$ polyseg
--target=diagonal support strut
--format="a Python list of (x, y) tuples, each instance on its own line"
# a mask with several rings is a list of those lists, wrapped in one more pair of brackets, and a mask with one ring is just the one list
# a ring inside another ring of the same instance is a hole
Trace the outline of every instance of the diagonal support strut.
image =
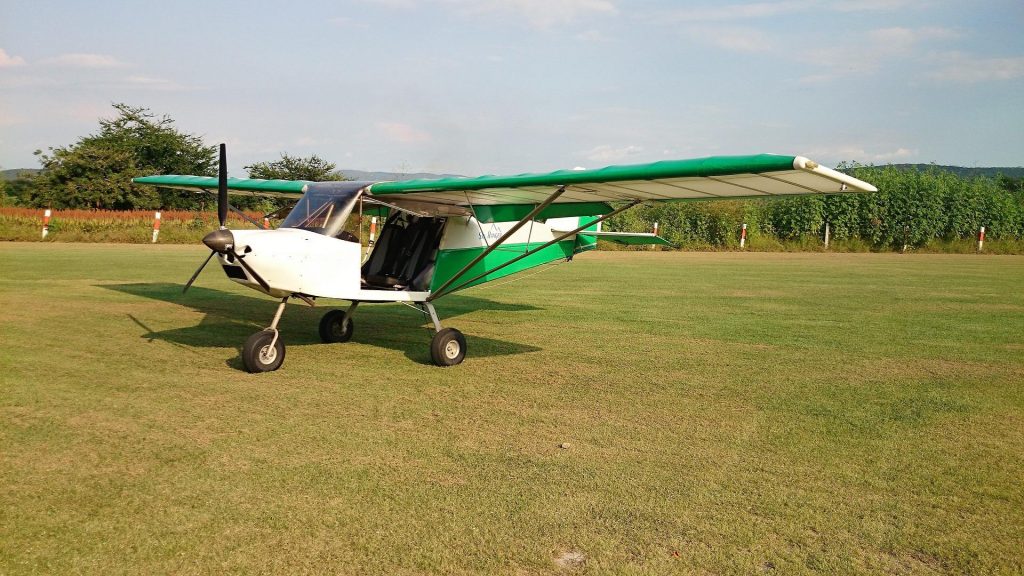
[[(438, 294), (443, 293), (446, 288), (458, 280), (475, 265), (500, 246), (510, 237), (527, 223), (532, 221), (533, 218), (557, 199), (564, 192), (566, 187), (561, 186), (545, 200), (519, 221), (496, 241), (444, 283), (434, 292)], [(436, 298), (432, 296), (427, 299), (428, 302)]]
[[(550, 246), (582, 231), (587, 228), (603, 221), (643, 202), (639, 200), (634, 201), (607, 214), (594, 221), (581, 226), (574, 230), (561, 235), (537, 248), (528, 251), (496, 267), (482, 273), (469, 280), (464, 282), (449, 290), (444, 291), (442, 290), (453, 282), (448, 282), (428, 297), (426, 301), (430, 302), (438, 298), (456, 291), (482, 278)], [(472, 264), (476, 264), (476, 259)]]

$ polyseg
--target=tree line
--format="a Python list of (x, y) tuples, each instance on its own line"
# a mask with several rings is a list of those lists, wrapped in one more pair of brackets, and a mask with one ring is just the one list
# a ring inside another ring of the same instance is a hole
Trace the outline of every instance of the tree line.
[(624, 231), (650, 230), (657, 221), (663, 236), (674, 244), (686, 247), (738, 247), (742, 225), (746, 223), (751, 241), (779, 242), (821, 239), (827, 223), (832, 240), (859, 243), (870, 249), (890, 249), (905, 246), (924, 246), (936, 241), (952, 241), (975, 238), (983, 225), (986, 229), (986, 236), (993, 239), (1024, 239), (1024, 177), (964, 177), (936, 168), (849, 165), (841, 164), (838, 169), (875, 185), (880, 192), (873, 193), (707, 202), (691, 201), (644, 206), (623, 213), (609, 220), (608, 229)]
[[(967, 177), (934, 167), (925, 168), (844, 164), (837, 168), (880, 188), (878, 193), (711, 202), (687, 201), (641, 206), (608, 220), (607, 229), (623, 231), (646, 231), (657, 221), (664, 236), (678, 246), (697, 248), (738, 247), (741, 226), (746, 223), (751, 242), (789, 242), (821, 238), (827, 223), (833, 240), (860, 243), (873, 250), (974, 238), (983, 225), (990, 239), (1024, 239), (1024, 177)], [(115, 118), (99, 120), (99, 130), (69, 145), (36, 152), (43, 170), (3, 184), (0, 203), (32, 207), (129, 210), (148, 209), (204, 210), (216, 204), (212, 197), (132, 184), (132, 177), (154, 174), (217, 175), (217, 147), (205, 144), (200, 137), (179, 131), (169, 116), (158, 116), (144, 108), (114, 103)], [(244, 166), (250, 178), (321, 181), (345, 179), (331, 163), (317, 156), (295, 157), (284, 153), (279, 160)], [(231, 201), (240, 208), (272, 212), (275, 200), (256, 197), (235, 197)]]
[[(73, 144), (35, 151), (43, 170), (4, 183), (2, 199), (5, 203), (29, 207), (45, 207), (61, 209), (141, 210), (146, 209), (204, 210), (215, 205), (215, 199), (202, 195), (133, 184), (130, 179), (143, 175), (178, 174), (217, 176), (217, 146), (206, 145), (200, 137), (178, 130), (169, 116), (159, 116), (144, 108), (117, 103), (112, 105), (117, 114), (111, 119), (100, 119), (98, 132), (81, 138)], [(346, 179), (336, 169), (335, 165), (317, 156), (297, 157), (283, 153), (278, 161), (256, 163), (244, 167), (250, 178), (322, 181)], [(236, 196), (231, 203), (239, 208), (271, 211), (275, 206), (275, 200), (258, 197)]]

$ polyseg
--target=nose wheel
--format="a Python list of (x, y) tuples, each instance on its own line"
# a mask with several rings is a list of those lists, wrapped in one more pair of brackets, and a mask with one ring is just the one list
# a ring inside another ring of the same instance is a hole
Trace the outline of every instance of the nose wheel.
[(285, 347), (277, 327), (289, 297), (285, 297), (280, 302), (270, 327), (254, 334), (248, 338), (243, 347), (241, 357), (246, 371), (252, 373), (270, 372), (278, 369), (282, 365), (285, 355)]
[(243, 363), (247, 371), (251, 373), (267, 372), (277, 370), (281, 365), (285, 357), (285, 346), (277, 331), (268, 329), (254, 334), (247, 340), (243, 347), (242, 354)]

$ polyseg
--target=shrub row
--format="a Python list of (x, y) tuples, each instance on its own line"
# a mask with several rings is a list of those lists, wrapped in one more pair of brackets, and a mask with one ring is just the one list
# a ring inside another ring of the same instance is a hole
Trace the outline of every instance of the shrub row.
[(986, 238), (1010, 246), (1019, 246), (1024, 238), (1024, 193), (1019, 182), (1001, 182), (987, 178), (964, 178), (944, 171), (855, 166), (848, 169), (849, 173), (878, 187), (878, 193), (709, 202), (677, 202), (638, 207), (608, 220), (607, 229), (622, 231), (650, 231), (656, 221), (663, 236), (677, 246), (688, 249), (738, 249), (742, 223), (748, 225), (748, 246), (753, 249), (818, 249), (827, 223), (836, 249), (900, 250), (904, 246), (962, 252), (961, 245), (971, 245), (982, 225), (986, 228)]

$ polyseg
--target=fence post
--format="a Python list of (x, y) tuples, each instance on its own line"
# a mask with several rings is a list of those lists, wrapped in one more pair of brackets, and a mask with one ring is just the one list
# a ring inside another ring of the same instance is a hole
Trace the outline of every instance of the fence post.
[(374, 245), (376, 237), (377, 226), (378, 218), (374, 215), (371, 219), (370, 225), (369, 238), (365, 253), (367, 257), (368, 257), (371, 250)]
[(824, 246), (827, 250), (829, 248), (830, 240), (830, 225), (827, 221), (825, 224), (824, 242)]
[(52, 214), (51, 209), (47, 208), (44, 212), (42, 233), (41, 234), (42, 239), (47, 238), (50, 219)]
[(982, 252), (985, 235), (985, 226), (981, 226), (979, 232), (977, 246), (977, 252)]
[(905, 253), (908, 247), (909, 241), (909, 225), (904, 225), (904, 241), (903, 246), (900, 253)]
[(155, 212), (153, 227), (152, 238), (152, 244), (157, 242), (160, 229), (161, 219), (161, 211)]
[(744, 249), (745, 245), (745, 241), (747, 236), (747, 224), (743, 223), (741, 228), (740, 249)]

